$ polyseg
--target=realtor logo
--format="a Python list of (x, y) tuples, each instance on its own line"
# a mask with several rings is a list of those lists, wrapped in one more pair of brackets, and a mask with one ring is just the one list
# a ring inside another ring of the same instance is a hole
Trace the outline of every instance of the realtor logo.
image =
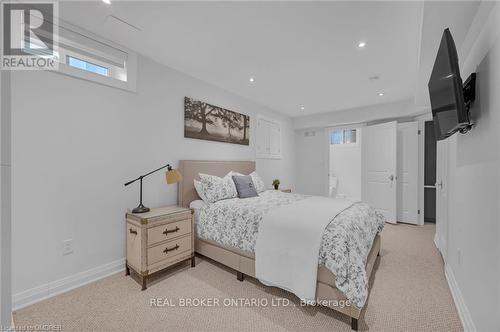
[(58, 5), (55, 1), (43, 2), (13, 1), (11, 2), (2, 2), (1, 10), (2, 26), (1, 58), (0, 69), (19, 70), (34, 70), (47, 69), (54, 70), (58, 69), (58, 54), (57, 50), (58, 40), (58, 24), (56, 24)]

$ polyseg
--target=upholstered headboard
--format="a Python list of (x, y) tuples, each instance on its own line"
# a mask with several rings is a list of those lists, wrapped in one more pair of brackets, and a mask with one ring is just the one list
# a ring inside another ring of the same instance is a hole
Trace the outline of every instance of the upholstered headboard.
[(255, 161), (212, 161), (190, 160), (181, 160), (179, 163), (178, 169), (183, 176), (183, 180), (178, 184), (178, 204), (184, 207), (188, 207), (191, 202), (195, 200), (200, 199), (195, 189), (193, 180), (199, 179), (198, 173), (202, 173), (219, 176), (221, 177), (225, 175), (230, 171), (235, 171), (244, 174), (249, 174), (255, 171)]

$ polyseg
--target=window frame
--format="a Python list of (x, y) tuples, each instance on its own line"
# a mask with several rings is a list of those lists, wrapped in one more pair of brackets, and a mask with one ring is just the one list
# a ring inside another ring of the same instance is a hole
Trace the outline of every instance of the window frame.
[[(353, 147), (359, 144), (359, 128), (355, 127), (337, 127), (335, 128), (331, 128), (329, 134), (329, 144), (330, 146), (339, 147)], [(332, 136), (334, 131), (337, 131), (335, 130), (342, 131), (342, 143), (338, 143), (336, 144), (332, 143)], [(354, 142), (345, 143), (345, 139), (346, 137), (345, 133), (348, 131), (355, 131), (356, 141)]]
[[(137, 53), (129, 49), (104, 38), (60, 19), (58, 24), (61, 28), (70, 30), (109, 46), (120, 50), (127, 54), (127, 58), (124, 64), (123, 68), (100, 60), (99, 58), (103, 58), (112, 57), (112, 55), (106, 55), (103, 51), (92, 49), (73, 40), (69, 40), (59, 36), (60, 43), (65, 43), (71, 46), (72, 50), (59, 46), (57, 50), (59, 65), (58, 70), (50, 70), (52, 72), (74, 77), (100, 84), (132, 92), (136, 92), (138, 57)], [(108, 76), (104, 76), (96, 73), (71, 66), (66, 63), (67, 56), (69, 56), (104, 67), (108, 68)], [(95, 54), (95, 58), (86, 54)], [(82, 53), (76, 51), (80, 49)]]

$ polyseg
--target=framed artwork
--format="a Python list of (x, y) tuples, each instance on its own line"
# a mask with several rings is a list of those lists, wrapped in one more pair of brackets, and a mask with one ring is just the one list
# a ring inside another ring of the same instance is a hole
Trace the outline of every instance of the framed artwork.
[(221, 142), (245, 145), (249, 145), (249, 139), (250, 117), (247, 115), (232, 111), (187, 97), (185, 97), (184, 137), (198, 139)]

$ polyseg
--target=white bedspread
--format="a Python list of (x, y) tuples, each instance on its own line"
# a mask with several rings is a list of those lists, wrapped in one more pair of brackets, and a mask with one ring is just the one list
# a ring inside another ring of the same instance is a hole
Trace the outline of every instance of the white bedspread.
[(255, 250), (255, 259), (256, 277), (264, 284), (285, 289), (293, 293), (302, 300), (311, 303), (315, 303), (318, 262), (318, 256), (323, 235), (327, 226), (339, 213), (352, 206), (355, 202), (347, 200), (313, 196), (272, 210), (265, 214), (260, 225)]
[[(364, 307), (368, 294), (368, 276), (366, 272), (366, 262), (376, 234), (381, 232), (384, 226), (384, 219), (382, 215), (365, 203), (357, 202), (334, 217), (324, 231), (318, 256), (316, 260), (318, 265), (323, 265), (335, 275), (335, 285), (346, 297), (353, 304), (360, 308)], [(256, 197), (241, 199), (237, 198), (224, 200), (211, 204), (201, 204), (195, 211), (194, 217), (196, 225), (195, 229), (199, 238), (212, 241), (229, 248), (236, 248), (254, 255), (261, 222), (266, 214), (282, 206), (288, 206), (298, 201), (305, 200), (307, 196), (291, 193), (284, 193), (278, 190), (267, 190)]]

